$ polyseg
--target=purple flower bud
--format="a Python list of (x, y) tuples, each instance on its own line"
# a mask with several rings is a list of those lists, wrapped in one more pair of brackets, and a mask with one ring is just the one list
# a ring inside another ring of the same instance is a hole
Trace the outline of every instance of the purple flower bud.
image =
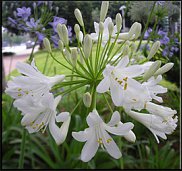
[(31, 14), (31, 8), (27, 7), (29, 8), (23, 7), (21, 8), (17, 8), (17, 16), (21, 17), (22, 19), (27, 20), (28, 18)]

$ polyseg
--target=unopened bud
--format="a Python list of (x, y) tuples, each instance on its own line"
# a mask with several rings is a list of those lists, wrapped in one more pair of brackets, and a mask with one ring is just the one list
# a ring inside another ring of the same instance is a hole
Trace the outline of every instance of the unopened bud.
[(60, 39), (62, 39), (62, 26), (59, 22), (57, 25), (57, 32), (59, 36)]
[(109, 21), (108, 27), (109, 35), (111, 36), (113, 32), (114, 28), (114, 25), (112, 21), (110, 23)]
[(144, 74), (143, 76), (143, 80), (146, 81), (151, 77), (153, 76), (155, 72), (159, 69), (161, 65), (161, 61), (158, 60), (154, 62), (150, 67)]
[(89, 92), (88, 92), (84, 94), (83, 97), (83, 102), (86, 107), (90, 107), (91, 106), (91, 102), (92, 100), (91, 96)]
[(44, 37), (43, 42), (45, 48), (49, 53), (52, 52), (50, 42), (46, 37), (45, 39)]
[(15, 11), (13, 11), (13, 14), (16, 19), (17, 16), (17, 12)]
[(73, 48), (71, 51), (71, 58), (73, 66), (75, 67), (77, 62), (77, 54), (78, 56), (77, 48)]
[(62, 28), (62, 40), (65, 45), (68, 45), (69, 44), (68, 33), (67, 27), (63, 24), (61, 28)]
[(141, 32), (142, 26), (139, 22), (138, 24), (135, 31), (135, 35), (134, 39), (136, 39), (140, 36)]
[(77, 24), (75, 24), (74, 29), (74, 30), (76, 34), (79, 34), (80, 30), (80, 26)]
[(99, 32), (102, 34), (104, 30), (104, 24), (105, 23), (101, 22), (99, 24)]
[(131, 27), (129, 31), (129, 35), (130, 39), (137, 38), (135, 37), (139, 36), (141, 31), (140, 32), (141, 24), (137, 22), (135, 22)]
[(68, 52), (67, 48), (65, 48), (65, 52), (64, 53), (68, 61), (69, 60), (71, 62), (72, 62), (71, 59), (71, 55), (69, 51)]
[(36, 7), (36, 3), (34, 1), (33, 5), (34, 11)]
[(129, 51), (129, 46), (127, 45), (125, 45), (123, 49), (122, 56), (124, 56), (128, 55)]
[(79, 9), (77, 7), (74, 12), (76, 18), (79, 23), (83, 28), (84, 25), (82, 15)]
[(129, 133), (128, 133), (125, 135), (124, 136), (125, 139), (130, 142), (135, 142), (136, 138), (135, 133), (134, 135), (133, 131), (130, 130)]
[(83, 49), (86, 59), (87, 58), (90, 56), (92, 48), (92, 41), (91, 37), (87, 34), (84, 38)]
[(155, 72), (154, 76), (161, 75), (167, 72), (173, 67), (174, 63), (168, 63), (166, 64), (160, 68)]
[(61, 51), (63, 51), (64, 46), (62, 41), (60, 39), (58, 42), (58, 46)]
[(148, 58), (149, 61), (156, 53), (159, 49), (160, 47), (160, 41), (156, 41), (153, 45), (149, 53), (147, 58)]
[(55, 9), (56, 10), (56, 14), (58, 14), (59, 10), (59, 9), (58, 5)]
[(116, 19), (117, 32), (120, 32), (122, 25), (122, 18), (120, 13), (117, 13), (116, 18)]
[(105, 18), (106, 17), (109, 5), (109, 1), (102, 1), (100, 15), (100, 21), (103, 22), (104, 22)]

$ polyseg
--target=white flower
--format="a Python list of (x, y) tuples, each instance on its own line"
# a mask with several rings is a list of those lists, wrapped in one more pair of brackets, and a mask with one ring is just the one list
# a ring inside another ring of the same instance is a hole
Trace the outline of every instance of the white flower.
[(57, 75), (53, 77), (49, 77), (44, 75), (39, 71), (35, 65), (34, 61), (32, 61), (31, 65), (30, 65), (26, 63), (22, 63), (18, 62), (16, 66), (16, 67), (23, 76), (21, 76), (13, 77), (13, 80), (8, 82), (8, 86), (5, 92), (11, 96), (16, 99), (20, 98), (29, 94), (35, 97), (39, 97), (45, 94), (51, 90), (51, 87), (58, 83), (59, 82), (64, 81), (62, 80), (66, 77), (63, 75)]
[[(108, 41), (109, 37), (109, 33), (108, 26), (111, 21), (112, 23), (112, 19), (109, 17), (107, 17), (104, 22), (103, 25), (104, 23), (104, 27), (102, 39), (102, 45), (106, 45), (104, 44)], [(98, 41), (99, 33), (99, 23), (95, 22), (94, 21), (94, 25), (95, 31), (97, 33), (91, 33), (90, 35), (93, 40), (97, 42)], [(117, 32), (117, 28), (115, 24), (112, 35), (114, 36)]]
[(156, 139), (159, 144), (159, 140), (157, 136), (158, 136), (164, 139), (167, 139), (166, 134), (170, 134), (176, 129), (177, 125), (178, 117), (176, 115), (174, 119), (172, 117), (168, 117), (168, 120), (165, 120), (161, 117), (156, 115), (156, 112), (154, 115), (153, 113), (151, 114), (141, 113), (133, 111), (129, 111), (128, 114), (131, 117), (141, 123), (145, 126), (152, 132)]
[(89, 128), (87, 128), (83, 131), (76, 132), (72, 132), (72, 135), (77, 141), (86, 142), (82, 150), (81, 155), (81, 160), (85, 162), (87, 162), (92, 159), (95, 155), (100, 144), (103, 149), (105, 148), (108, 153), (113, 157), (117, 159), (121, 157), (122, 155), (118, 147), (112, 138), (107, 132), (107, 131), (113, 134), (121, 136), (127, 135), (134, 125), (131, 123), (123, 123), (125, 124), (120, 123), (120, 116), (118, 111), (114, 112), (110, 121), (108, 124), (105, 124), (95, 109), (91, 112), (90, 112), (86, 119), (88, 124)]
[(142, 83), (142, 85), (146, 86), (147, 89), (150, 94), (151, 98), (156, 100), (157, 101), (161, 103), (163, 102), (162, 98), (157, 96), (157, 94), (161, 93), (165, 93), (167, 92), (167, 88), (165, 88), (159, 85), (156, 85), (162, 80), (162, 76), (160, 75), (158, 75), (157, 78), (154, 78), (154, 76), (150, 78), (147, 82)]
[[(53, 95), (51, 93), (47, 93), (38, 100), (29, 95), (23, 97), (19, 99), (18, 99), (14, 102), (14, 106), (18, 108), (22, 113), (23, 117), (21, 121), (21, 124), (26, 127), (26, 128), (30, 134), (31, 133), (37, 132), (41, 129), (42, 133), (44, 132), (47, 126), (49, 126), (49, 129), (51, 133), (57, 144), (61, 144), (65, 139), (67, 134), (70, 121), (71, 118), (69, 113), (68, 112), (64, 112), (60, 113), (57, 115), (56, 108), (58, 104), (61, 99), (61, 96), (59, 96), (54, 99)], [(55, 121), (58, 122), (63, 122), (62, 126), (60, 128), (56, 125)]]
[(146, 109), (151, 113), (155, 115), (157, 115), (161, 117), (166, 121), (171, 117), (172, 117), (178, 112), (175, 110), (170, 109), (172, 108), (161, 106), (163, 105), (158, 105), (151, 102), (147, 102), (146, 105)]
[(129, 64), (129, 60), (128, 56), (124, 56), (117, 65), (116, 67), (108, 65), (106, 67), (104, 71), (103, 72), (104, 78), (99, 84), (96, 89), (98, 93), (103, 93), (109, 90), (110, 89), (112, 101), (117, 106), (122, 106), (126, 109), (124, 110), (129, 110), (132, 108), (139, 110), (143, 109), (146, 102), (151, 100), (151, 99), (147, 90), (145, 86), (138, 82), (134, 79), (133, 78), (141, 75), (144, 71), (144, 69), (139, 65), (126, 66)]

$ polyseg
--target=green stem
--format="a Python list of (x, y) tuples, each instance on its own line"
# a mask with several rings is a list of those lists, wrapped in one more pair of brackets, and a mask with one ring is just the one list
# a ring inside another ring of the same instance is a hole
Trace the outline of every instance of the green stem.
[[(124, 161), (122, 156), (120, 159), (120, 169), (124, 169)], [(121, 137), (118, 137), (119, 141), (119, 148), (121, 149), (122, 148), (122, 144)]]
[(19, 164), (18, 168), (21, 169), (23, 169), (24, 159), (25, 146), (26, 138), (26, 131), (24, 128), (22, 138), (21, 149), (20, 153)]
[(31, 63), (33, 59), (33, 54), (36, 44), (38, 40), (38, 38), (36, 38), (34, 45), (31, 52), (30, 57), (29, 56), (28, 62)]
[(138, 45), (137, 50), (138, 51), (140, 47), (145, 33), (151, 20), (153, 11), (155, 7), (155, 5), (157, 1), (154, 2), (154, 3), (151, 11), (146, 24), (144, 30), (140, 39), (140, 41)]
[(91, 110), (96, 109), (96, 89), (95, 85), (93, 85), (91, 94), (92, 96), (92, 102), (90, 107), (90, 111), (93, 111)]
[(46, 57), (45, 65), (44, 66), (43, 73), (44, 75), (47, 65), (48, 60), (49, 52)]
[(112, 114), (113, 112), (113, 111), (106, 97), (105, 98), (105, 94), (103, 92), (103, 96), (108, 106), (110, 111), (111, 111)]

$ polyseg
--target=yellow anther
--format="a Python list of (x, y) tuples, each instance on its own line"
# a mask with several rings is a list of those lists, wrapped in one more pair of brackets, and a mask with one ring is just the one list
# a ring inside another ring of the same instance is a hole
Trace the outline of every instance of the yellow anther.
[(27, 91), (24, 92), (27, 94), (29, 94), (29, 92)]
[(110, 138), (105, 141), (108, 143), (109, 143), (113, 140)]
[(119, 79), (118, 82), (121, 86), (122, 82), (121, 79), (120, 81)]
[(31, 127), (34, 129), (36, 129), (36, 126)]
[(136, 102), (138, 100), (135, 99), (131, 99)]
[(23, 95), (22, 94), (18, 94), (19, 97)]
[(34, 121), (30, 123), (30, 125), (31, 127), (34, 123)]
[(96, 141), (100, 144), (103, 144), (102, 139), (103, 138), (100, 138)]
[(23, 89), (19, 88), (18, 91), (21, 91)]
[(162, 123), (166, 123), (167, 121), (168, 120), (163, 120)]
[(128, 77), (126, 77), (122, 79), (125, 81), (127, 81)]
[(127, 83), (125, 83), (124, 86), (124, 90), (128, 89), (127, 88)]
[(115, 78), (116, 82), (118, 79), (119, 78)]

